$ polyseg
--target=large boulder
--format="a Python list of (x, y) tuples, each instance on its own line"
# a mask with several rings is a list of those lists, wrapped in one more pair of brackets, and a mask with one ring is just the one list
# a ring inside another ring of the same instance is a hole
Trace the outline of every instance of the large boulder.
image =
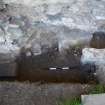
[(89, 48), (84, 48), (82, 51), (81, 62), (84, 64), (88, 63), (92, 63), (96, 65), (105, 64), (105, 59), (104, 61), (105, 57), (105, 49), (101, 49)]
[(104, 84), (105, 84), (105, 49), (101, 49), (89, 48), (84, 48), (82, 51), (81, 62), (84, 64), (95, 64), (96, 66), (96, 73), (95, 74), (99, 82), (99, 83)]

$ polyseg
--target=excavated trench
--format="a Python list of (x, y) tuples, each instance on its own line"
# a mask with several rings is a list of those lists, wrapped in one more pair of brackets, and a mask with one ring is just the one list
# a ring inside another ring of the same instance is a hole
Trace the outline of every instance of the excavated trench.
[[(61, 54), (58, 49), (58, 46), (55, 46), (55, 48), (47, 50), (49, 51), (44, 53), (43, 53), (40, 55), (34, 56), (32, 53), (31, 56), (26, 56), (26, 52), (25, 51), (21, 51), (20, 57), (18, 57), (17, 61), (16, 61), (18, 65), (17, 66), (17, 74), (15, 79), (19, 81), (27, 81), (27, 80), (32, 82), (41, 81), (42, 83), (45, 82), (64, 82), (81, 83), (97, 83), (98, 81), (96, 75), (95, 76), (96, 70), (96, 66), (93, 64), (84, 64), (84, 66), (81, 62), (82, 50), (84, 47), (85, 44), (77, 46), (73, 46), (69, 48), (69, 49), (64, 52), (66, 53)], [(96, 32), (92, 34), (94, 35), (93, 36), (90, 42), (89, 46), (93, 48), (100, 49), (104, 48), (105, 44), (104, 43), (105, 37), (105, 33), (103, 32)], [(100, 42), (102, 43), (99, 43)], [(57, 50), (54, 50), (55, 49)]]
[[(0, 77), (0, 80), (15, 81), (25, 81), (36, 82), (40, 81), (41, 83), (50, 82), (63, 82), (80, 83), (96, 83), (97, 81), (97, 80), (94, 74), (96, 71), (95, 65), (88, 64), (82, 65), (80, 61), (81, 53), (81, 49), (78, 49), (78, 56), (75, 56), (74, 51), (76, 50), (74, 48), (70, 49), (70, 52), (66, 51), (68, 52), (64, 55), (60, 54), (59, 51), (55, 51), (44, 53), (40, 55), (36, 56), (32, 55), (27, 57), (25, 52), (22, 52), (15, 62), (12, 62), (1, 64), (1, 69), (5, 71), (4, 72), (5, 75), (5, 72), (7, 76), (4, 76)], [(12, 74), (8, 74), (6, 70), (8, 68), (9, 71), (13, 71), (12, 70), (14, 71), (10, 73)], [(3, 72), (0, 73), (3, 74)], [(50, 49), (49, 51), (51, 51)], [(14, 70), (15, 68), (15, 72)]]
[(18, 64), (18, 70), (17, 80), (22, 81), (32, 81), (30, 82), (41, 81), (42, 83), (45, 82), (63, 82), (80, 83), (95, 83), (97, 82), (96, 78), (94, 74), (96, 70), (95, 65), (88, 64), (82, 65), (80, 61), (81, 50), (79, 48), (79, 56), (74, 56), (73, 52), (74, 50), (75, 49), (71, 49), (71, 53), (70, 51), (69, 54), (66, 54), (62, 56), (58, 51), (52, 52), (50, 52), (44, 53), (38, 56), (33, 56), (33, 55), (29, 57), (26, 56), (25, 53), (22, 53), (19, 59), (17, 60)]
[[(14, 69), (16, 67), (15, 74), (13, 71), (13, 76), (8, 76), (8, 74), (5, 78), (4, 76), (0, 77), (0, 80), (15, 81), (13, 80), (20, 81), (26, 81), (35, 82), (40, 81), (41, 83), (48, 82), (63, 82), (80, 83), (97, 83), (98, 81), (96, 75), (95, 77), (96, 70), (96, 66), (93, 64), (82, 64), (81, 62), (81, 58), (83, 46), (82, 48), (81, 46), (77, 48), (73, 46), (74, 47), (70, 47), (70, 49), (66, 50), (65, 53), (61, 54), (58, 50), (57, 48), (53, 48), (56, 49), (55, 51), (51, 49), (48, 50), (48, 52), (43, 53), (40, 55), (34, 56), (31, 52), (31, 56), (27, 56), (26, 52), (22, 50), (20, 55), (15, 62), (16, 63), (15, 65), (14, 63), (14, 62), (10, 62), (10, 64), (5, 64), (7, 63), (1, 64), (0, 69), (9, 68), (7, 69), (12, 68)], [(98, 33), (96, 32), (93, 36), (92, 41), (91, 39), (90, 46), (91, 46), (95, 48), (103, 48), (104, 46), (104, 33)], [(103, 43), (98, 43), (100, 41)], [(100, 39), (99, 37), (100, 35)], [(14, 65), (16, 66), (14, 67)], [(10, 75), (12, 75), (11, 73)]]

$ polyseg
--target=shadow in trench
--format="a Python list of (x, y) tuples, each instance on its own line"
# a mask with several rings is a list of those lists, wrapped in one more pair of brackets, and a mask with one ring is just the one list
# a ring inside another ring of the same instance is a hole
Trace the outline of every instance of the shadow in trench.
[(19, 81), (24, 81), (29, 80), (31, 82), (41, 81), (42, 82), (64, 82), (81, 83), (96, 83), (97, 81), (94, 75), (95, 71), (95, 66), (93, 65), (88, 64), (86, 65), (82, 65), (80, 62), (80, 58), (75, 58), (72, 54), (68, 56), (65, 60), (65, 56), (63, 59), (61, 56), (59, 53), (59, 52), (53, 52), (49, 53), (44, 53), (40, 55), (36, 56), (32, 56), (28, 57), (23, 52), (17, 61), (18, 63), (18, 75), (17, 77)]

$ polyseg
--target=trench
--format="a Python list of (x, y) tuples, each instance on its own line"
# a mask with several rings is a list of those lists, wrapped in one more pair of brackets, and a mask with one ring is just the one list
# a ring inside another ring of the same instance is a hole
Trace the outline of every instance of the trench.
[(88, 64), (84, 65), (81, 64), (80, 60), (80, 56), (76, 57), (75, 58), (74, 54), (70, 53), (62, 57), (59, 52), (50, 52), (46, 53), (45, 53), (38, 56), (33, 56), (27, 57), (23, 52), (20, 57), (17, 61), (18, 62), (17, 75), (16, 80), (21, 81), (26, 81), (35, 82), (40, 81), (41, 83), (52, 82), (56, 83), (61, 82), (79, 83), (96, 83), (97, 81), (96, 76), (95, 78), (94, 74), (96, 70), (95, 65)]
[[(32, 53), (31, 56), (26, 56), (26, 52), (21, 52), (19, 57), (15, 61), (17, 65), (16, 71), (16, 75), (14, 76), (12, 76), (0, 77), (0, 80), (15, 81), (26, 81), (35, 82), (40, 81), (41, 83), (50, 82), (56, 82), (54, 83), (61, 82), (79, 83), (98, 83), (97, 77), (94, 75), (96, 72), (96, 66), (93, 64), (87, 64), (83, 65), (80, 60), (81, 59), (82, 51), (84, 44), (83, 46), (79, 46), (79, 48), (75, 48), (74, 46), (67, 50), (66, 53), (62, 55), (58, 50), (55, 51), (51, 49), (48, 50), (48, 52), (43, 53), (40, 55), (34, 56)], [(100, 49), (104, 48), (104, 40), (105, 34), (102, 32), (97, 32), (93, 34), (93, 37), (90, 43), (90, 47)], [(3, 69), (2, 67), (1, 69)], [(99, 43), (100, 42), (102, 43)], [(5, 67), (5, 64), (4, 65)]]
[(16, 62), (17, 67), (15, 72), (15, 76), (14, 74), (9, 74), (12, 76), (8, 76), (8, 75), (4, 77), (5, 76), (0, 77), (0, 80), (3, 81), (18, 81), (22, 82), (25, 81), (36, 82), (47, 83), (51, 82), (58, 83), (64, 82), (75, 83), (97, 83), (97, 79), (94, 75), (94, 74), (96, 70), (95, 65), (88, 64), (84, 65), (81, 64), (80, 59), (81, 55), (81, 51), (80, 49), (78, 50), (79, 54), (78, 56), (73, 56), (75, 55), (73, 51), (75, 50), (73, 49), (71, 49), (69, 53), (67, 51), (67, 54), (63, 55), (60, 54), (59, 51), (50, 52), (44, 53), (40, 55), (36, 56), (32, 55), (30, 56), (26, 56), (26, 53), (22, 52), (18, 58), (16, 59), (15, 63), (13, 62), (12, 62), (9, 64), (4, 63), (4, 64), (0, 66), (2, 70), (5, 70), (6, 73), (7, 71), (5, 69), (11, 69), (11, 67), (15, 67), (14, 66)]

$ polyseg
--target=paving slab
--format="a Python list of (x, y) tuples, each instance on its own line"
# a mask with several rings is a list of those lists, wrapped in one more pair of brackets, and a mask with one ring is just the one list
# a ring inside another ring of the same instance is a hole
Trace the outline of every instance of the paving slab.
[(82, 101), (82, 105), (105, 105), (105, 94), (94, 94), (92, 95), (82, 95), (81, 97)]

